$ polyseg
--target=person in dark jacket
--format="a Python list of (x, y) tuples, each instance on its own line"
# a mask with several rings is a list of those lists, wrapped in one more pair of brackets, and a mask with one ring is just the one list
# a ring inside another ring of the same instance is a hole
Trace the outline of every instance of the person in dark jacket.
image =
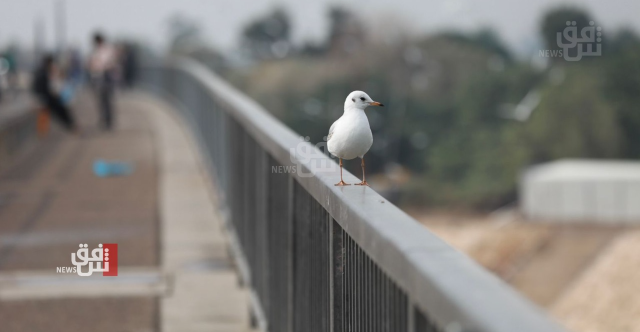
[(77, 128), (73, 117), (70, 111), (65, 105), (59, 95), (53, 91), (51, 87), (52, 75), (55, 69), (55, 64), (53, 56), (47, 55), (43, 58), (41, 66), (35, 71), (34, 78), (32, 85), (32, 89), (34, 93), (47, 109), (52, 116), (58, 121), (70, 132), (77, 132)]

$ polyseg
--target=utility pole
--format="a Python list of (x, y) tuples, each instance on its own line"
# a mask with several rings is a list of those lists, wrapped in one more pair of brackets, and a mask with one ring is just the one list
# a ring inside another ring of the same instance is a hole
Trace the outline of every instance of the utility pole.
[(44, 22), (42, 17), (37, 17), (34, 22), (34, 52), (37, 60), (41, 57), (44, 51)]
[(65, 0), (56, 0), (54, 7), (55, 13), (54, 13), (56, 28), (56, 50), (59, 52), (63, 51), (66, 47), (66, 15)]

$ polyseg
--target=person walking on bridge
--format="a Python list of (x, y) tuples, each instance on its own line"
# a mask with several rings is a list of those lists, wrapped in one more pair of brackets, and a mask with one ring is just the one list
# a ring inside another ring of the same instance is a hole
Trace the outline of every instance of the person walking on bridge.
[(91, 78), (97, 97), (101, 115), (101, 124), (105, 130), (112, 130), (114, 119), (113, 111), (113, 98), (115, 82), (117, 70), (117, 51), (113, 46), (107, 43), (104, 36), (100, 33), (95, 33), (93, 38), (94, 48), (93, 52), (90, 57), (88, 66)]

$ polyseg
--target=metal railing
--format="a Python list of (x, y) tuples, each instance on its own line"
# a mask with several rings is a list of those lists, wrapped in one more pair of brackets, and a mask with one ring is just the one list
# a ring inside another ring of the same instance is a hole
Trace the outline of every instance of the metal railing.
[[(463, 254), (454, 249), (368, 187), (334, 187), (339, 178), (336, 164), (277, 120), (260, 106), (198, 63), (185, 59), (173, 59), (157, 65), (149, 65), (141, 70), (141, 85), (174, 102), (191, 124), (197, 137), (228, 208), (228, 226), (237, 263), (243, 282), (251, 288), (254, 316), (262, 329), (274, 332), (422, 331), (467, 332), (550, 332), (562, 330), (540, 310)], [(314, 158), (302, 158), (290, 153), (301, 145), (311, 150)], [(296, 173), (274, 172), (276, 166), (296, 167)], [(320, 167), (318, 161), (330, 161), (330, 170)], [(353, 184), (358, 180), (347, 172), (344, 179)]]

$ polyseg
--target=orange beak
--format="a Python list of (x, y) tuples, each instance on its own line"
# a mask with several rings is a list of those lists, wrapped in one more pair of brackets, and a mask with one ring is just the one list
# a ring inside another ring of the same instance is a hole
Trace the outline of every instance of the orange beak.
[(382, 103), (378, 102), (374, 102), (376, 101), (370, 103), (371, 106), (382, 106), (380, 107), (384, 106)]

